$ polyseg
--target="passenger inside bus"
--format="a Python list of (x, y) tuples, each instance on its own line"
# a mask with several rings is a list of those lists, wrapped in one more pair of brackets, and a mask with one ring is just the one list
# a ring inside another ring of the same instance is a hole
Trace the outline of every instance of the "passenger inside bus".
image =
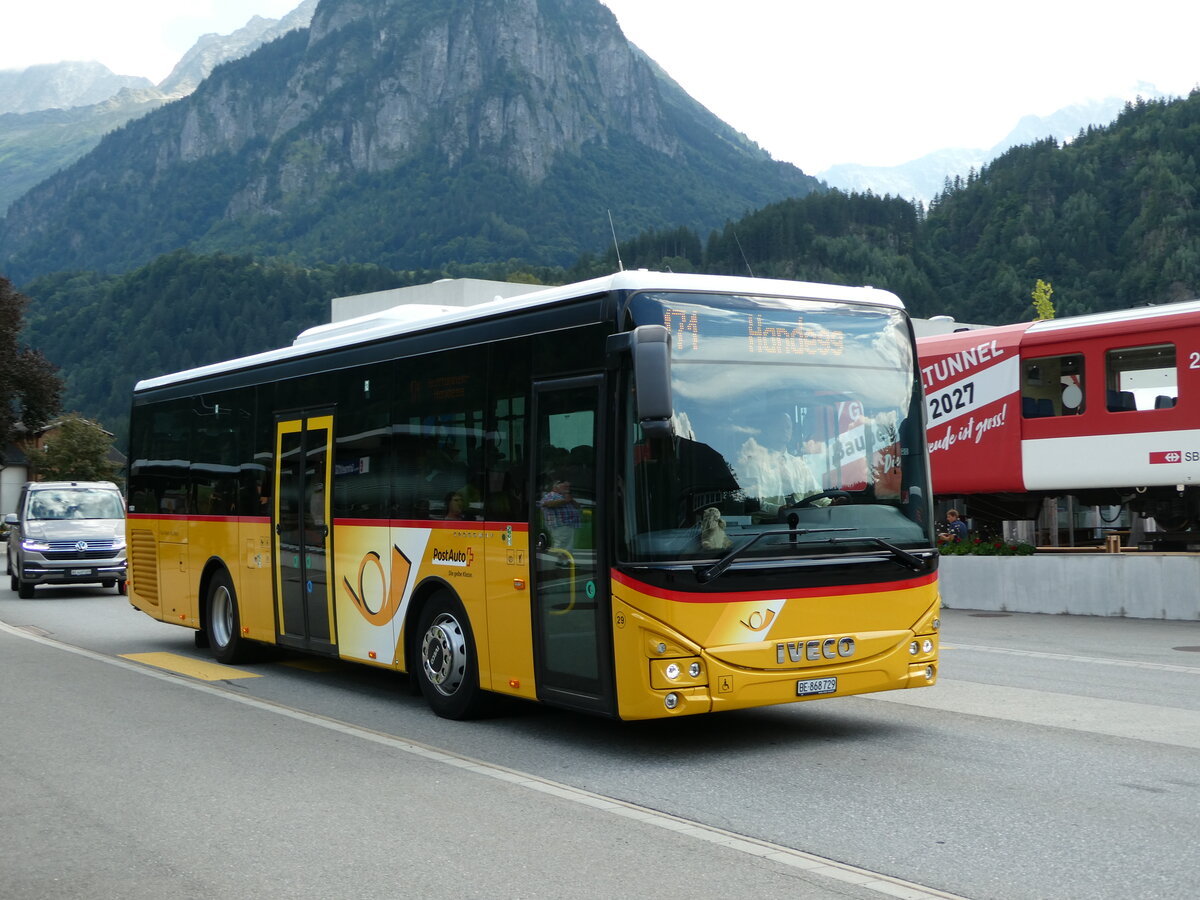
[(822, 492), (823, 488), (804, 459), (795, 453), (792, 438), (794, 430), (791, 416), (784, 412), (777, 412), (767, 417), (757, 435), (748, 438), (740, 448), (736, 467), (741, 487), (747, 497), (758, 498), (760, 517), (775, 518), (782, 508), (795, 504), (807, 497)]

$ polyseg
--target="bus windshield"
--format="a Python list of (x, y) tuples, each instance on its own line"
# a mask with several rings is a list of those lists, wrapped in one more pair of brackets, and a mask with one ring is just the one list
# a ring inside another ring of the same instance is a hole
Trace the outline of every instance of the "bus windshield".
[(721, 559), (734, 550), (743, 561), (793, 554), (879, 552), (879, 547), (928, 547), (932, 542), (928, 467), (914, 349), (902, 310), (818, 300), (733, 295), (642, 293), (630, 302), (636, 324), (664, 324), (671, 332), (673, 436), (665, 439), (646, 438), (634, 420), (632, 396), (626, 421), (631, 434), (624, 462), (624, 550), (630, 563)]

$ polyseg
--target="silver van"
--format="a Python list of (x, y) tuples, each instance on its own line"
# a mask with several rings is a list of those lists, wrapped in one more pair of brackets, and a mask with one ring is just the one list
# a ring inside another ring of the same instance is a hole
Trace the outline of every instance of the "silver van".
[(16, 513), (8, 514), (4, 520), (9, 529), (7, 544), (7, 566), (12, 588), (23, 599), (33, 598), (35, 586), (41, 584), (77, 584), (98, 583), (124, 594), (126, 590), (125, 508), (119, 488), (111, 482), (27, 482), (22, 489)]

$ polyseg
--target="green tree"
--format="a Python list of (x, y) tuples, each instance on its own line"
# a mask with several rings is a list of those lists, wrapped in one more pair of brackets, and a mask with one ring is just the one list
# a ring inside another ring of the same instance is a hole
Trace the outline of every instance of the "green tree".
[(64, 419), (47, 443), (45, 451), (37, 460), (37, 470), (43, 480), (60, 481), (111, 481), (117, 476), (117, 467), (106, 458), (113, 447), (113, 436), (94, 423), (73, 413)]
[(10, 281), (0, 275), (0, 459), (3, 458), (4, 449), (12, 439), (18, 422), (31, 431), (41, 427), (59, 411), (62, 383), (56, 368), (40, 352), (21, 345), (18, 339), (23, 325), (24, 311), (29, 299), (14, 289)]
[(1035, 288), (1032, 293), (1035, 317), (1038, 320), (1044, 320), (1053, 319), (1055, 315), (1055, 309), (1051, 299), (1053, 289), (1050, 283), (1038, 279)]

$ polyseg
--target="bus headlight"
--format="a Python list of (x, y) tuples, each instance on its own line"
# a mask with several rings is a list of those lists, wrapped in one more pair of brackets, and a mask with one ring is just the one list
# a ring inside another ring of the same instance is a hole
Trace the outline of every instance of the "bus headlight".
[(668, 693), (664, 699), (664, 704), (667, 710), (673, 710), (678, 706), (679, 700), (679, 696), (675, 693)]
[(706, 675), (702, 659), (685, 657), (665, 660), (649, 660), (651, 689), (658, 690), (672, 691), (678, 689), (703, 686), (706, 682)]

